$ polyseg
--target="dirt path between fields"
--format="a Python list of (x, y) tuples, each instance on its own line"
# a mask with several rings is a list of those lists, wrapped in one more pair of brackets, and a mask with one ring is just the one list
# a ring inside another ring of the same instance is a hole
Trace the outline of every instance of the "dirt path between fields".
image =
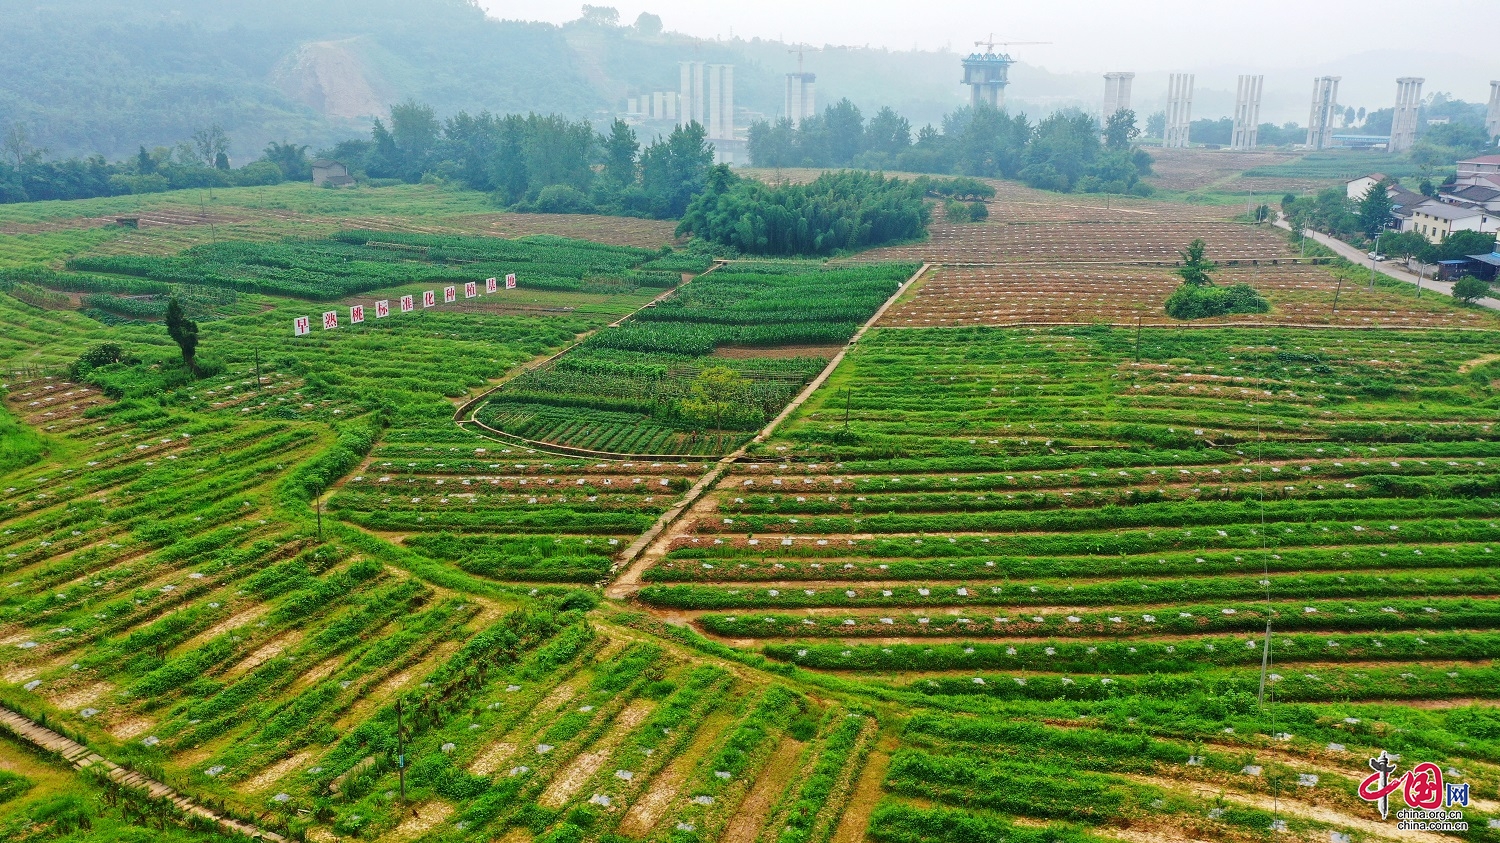
[(721, 460), (694, 486), (677, 506), (662, 515), (652, 527), (622, 553), (615, 568), (623, 568), (606, 589), (606, 596), (617, 599), (626, 599), (639, 590), (642, 573), (671, 550), (676, 537), (668, 534), (669, 528), (678, 522), (684, 513), (696, 509), (699, 500), (727, 470), (751, 448), (764, 442), (823, 385), (840, 364), (846, 355), (898, 299), (932, 267), (925, 263), (907, 279), (855, 333), (848, 342), (781, 412), (747, 443)]
[(805, 745), (789, 737), (783, 737), (767, 765), (759, 774), (752, 788), (738, 807), (722, 839), (731, 843), (754, 843), (766, 821), (772, 808), (787, 789), (796, 779)]
[(619, 826), (620, 834), (638, 838), (647, 834), (661, 821), (681, 790), (696, 764), (721, 737), (735, 720), (730, 714), (717, 712), (706, 717), (688, 748), (652, 779), (642, 799), (633, 805)]
[(899, 746), (899, 739), (893, 734), (878, 735), (876, 741), (854, 785), (849, 801), (845, 806), (832, 838), (832, 843), (860, 843), (864, 840), (870, 817), (883, 794), (883, 782), (892, 754)]
[(1388, 823), (1349, 815), (1327, 807), (1312, 805), (1298, 800), (1284, 798), (1274, 799), (1270, 796), (1226, 791), (1216, 786), (1155, 776), (1121, 774), (1130, 780), (1171, 791), (1182, 792), (1186, 790), (1201, 799), (1211, 800), (1221, 797), (1225, 800), (1267, 811), (1335, 825), (1358, 831), (1370, 837), (1414, 843), (1429, 843), (1446, 839), (1442, 834), (1402, 830), (1393, 822)]

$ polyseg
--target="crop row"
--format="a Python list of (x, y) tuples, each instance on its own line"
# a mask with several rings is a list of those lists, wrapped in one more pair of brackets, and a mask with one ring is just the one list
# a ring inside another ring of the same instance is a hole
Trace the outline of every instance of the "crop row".
[[(842, 543), (820, 546), (835, 550), (823, 563), (781, 553), (785, 548), (777, 544), (771, 557), (741, 555), (729, 565), (722, 557), (707, 554), (723, 545), (676, 547), (665, 560), (644, 572), (644, 580), (655, 582), (738, 582), (816, 580), (820, 581), (985, 580), (1058, 577), (1122, 577), (1239, 574), (1261, 570), (1271, 573), (1347, 570), (1483, 567), (1494, 558), (1494, 544), (1456, 544), (1441, 548), (1428, 547), (1418, 556), (1407, 544), (1364, 547), (1306, 549), (1278, 547), (1275, 553), (1250, 551), (1245, 555), (1223, 551), (1173, 552), (1135, 556), (1120, 555), (1027, 557), (1003, 555), (965, 556), (902, 559), (901, 548), (893, 548), (891, 556), (881, 557)], [(837, 556), (838, 549), (850, 551), (846, 557)]]
[(1187, 604), (1109, 609), (1095, 612), (1078, 609), (1023, 612), (990, 609), (987, 616), (936, 614), (917, 610), (880, 616), (868, 614), (790, 615), (758, 611), (748, 616), (704, 615), (695, 619), (705, 630), (727, 637), (836, 637), (945, 636), (1025, 638), (1040, 635), (1065, 635), (1070, 637), (1203, 634), (1264, 629), (1269, 618), (1277, 630), (1371, 630), (1500, 628), (1500, 601), (1464, 598), (1453, 599), (1279, 602), (1259, 605)]
[(1025, 581), (978, 585), (911, 585), (891, 583), (875, 587), (851, 582), (840, 587), (762, 588), (686, 585), (651, 585), (641, 590), (639, 598), (651, 605), (688, 609), (715, 609), (757, 607), (800, 608), (830, 607), (955, 606), (1080, 606), (1127, 605), (1146, 602), (1228, 600), (1263, 601), (1269, 591), (1279, 598), (1362, 598), (1413, 594), (1474, 596), (1500, 593), (1500, 575), (1488, 570), (1439, 569), (1413, 574), (1397, 571), (1381, 573), (1306, 574), (1265, 579), (1259, 576), (1109, 580), (1065, 584), (1053, 581)]

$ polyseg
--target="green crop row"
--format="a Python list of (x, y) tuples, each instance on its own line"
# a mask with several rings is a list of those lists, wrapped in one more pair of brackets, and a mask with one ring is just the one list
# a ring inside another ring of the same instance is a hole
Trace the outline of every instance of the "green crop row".
[[(1258, 636), (1220, 637), (1199, 636), (1193, 638), (1113, 641), (1105, 640), (1083, 641), (1057, 640), (951, 644), (846, 645), (830, 643), (773, 644), (764, 648), (768, 657), (813, 668), (835, 670), (1033, 670), (1088, 674), (1189, 673), (1204, 667), (1252, 667), (1261, 664), (1265, 638)], [(1277, 633), (1272, 638), (1272, 661), (1288, 670), (1300, 662), (1336, 663), (1428, 661), (1438, 659), (1478, 662), (1500, 657), (1500, 633), (1433, 632), (1350, 635), (1308, 635)]]
[(871, 814), (868, 834), (878, 843), (947, 843), (951, 841), (1007, 841), (1011, 843), (1101, 843), (1114, 837), (1092, 835), (1074, 827), (1052, 824), (1041, 827), (1017, 824), (1006, 818), (970, 808), (921, 807), (902, 802), (882, 801)]
[(1238, 600), (1248, 603), (1265, 599), (1268, 587), (1279, 599), (1343, 597), (1357, 599), (1385, 595), (1396, 597), (1417, 593), (1432, 595), (1483, 595), (1500, 593), (1500, 576), (1492, 572), (1461, 569), (1407, 574), (1309, 574), (1265, 580), (1257, 576), (1145, 580), (1117, 580), (1064, 585), (1050, 582), (973, 585), (913, 586), (893, 584), (887, 587), (729, 589), (717, 586), (679, 585), (650, 585), (639, 592), (640, 599), (652, 605), (685, 609), (858, 607), (1040, 605), (1125, 605), (1171, 601)]
[[(1332, 501), (1299, 500), (1232, 503), (1219, 501), (1190, 501), (1027, 512), (957, 513), (913, 515), (871, 515), (862, 519), (845, 516), (813, 517), (799, 523), (780, 516), (747, 515), (737, 520), (735, 532), (904, 533), (946, 532), (1042, 532), (1063, 533), (1120, 528), (1128, 529), (1152, 526), (1223, 527), (1265, 521), (1391, 522), (1411, 513), (1410, 503), (1399, 499), (1368, 498)], [(1427, 515), (1456, 518), (1493, 516), (1500, 508), (1494, 499), (1425, 500), (1420, 512)]]
[(1130, 612), (1118, 606), (1096, 613), (1072, 608), (1065, 617), (1049, 609), (1046, 615), (989, 608), (990, 617), (973, 617), (905, 611), (882, 617), (869, 614), (805, 616), (755, 612), (747, 616), (701, 615), (695, 620), (701, 628), (714, 634), (732, 638), (952, 636), (979, 638), (1024, 638), (1040, 634), (1074, 637), (1156, 635), (1185, 635), (1264, 630), (1268, 616), (1277, 630), (1392, 631), (1415, 629), (1483, 629), (1500, 627), (1500, 600), (1474, 600), (1467, 597), (1449, 600), (1305, 601), (1250, 604), (1199, 604), (1135, 607)]
[[(549, 238), (528, 238), (518, 241), (487, 238), (360, 232), (345, 232), (327, 240), (289, 240), (276, 244), (233, 241), (195, 246), (173, 257), (117, 256), (76, 257), (67, 263), (70, 270), (139, 278), (160, 284), (205, 285), (242, 291), (327, 300), (403, 284), (470, 281), (530, 270), (526, 286), (539, 289), (578, 290), (602, 275), (614, 274), (631, 283), (667, 284), (672, 280), (649, 275), (630, 276), (630, 268), (647, 258), (650, 252)], [(53, 283), (66, 287), (89, 283), (69, 276), (53, 278)]]
[[(1483, 567), (1494, 562), (1494, 546), (1475, 543), (1426, 548), (1419, 556), (1409, 544), (1368, 547), (1303, 549), (1278, 547), (1274, 553), (1253, 550), (1240, 554), (1225, 551), (1179, 552), (1133, 556), (1111, 555), (1065, 557), (965, 556), (910, 559), (897, 555), (869, 558), (851, 553), (842, 558), (831, 553), (827, 562), (813, 562), (799, 556), (784, 555), (785, 546), (775, 545), (774, 563), (763, 557), (751, 557), (740, 547), (737, 564), (727, 564), (723, 557), (708, 554), (724, 546), (675, 548), (665, 560), (643, 573), (647, 582), (742, 582), (812, 580), (826, 581), (975, 580), (979, 581), (1030, 578), (1169, 576), (1239, 574), (1259, 569), (1272, 573), (1327, 571), (1369, 571), (1392, 568), (1405, 569)], [(854, 551), (852, 547), (831, 544), (817, 549)]]

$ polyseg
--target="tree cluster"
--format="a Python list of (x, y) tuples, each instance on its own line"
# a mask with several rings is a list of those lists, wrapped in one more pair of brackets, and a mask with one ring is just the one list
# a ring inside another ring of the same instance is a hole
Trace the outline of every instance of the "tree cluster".
[(1096, 119), (1077, 110), (1058, 112), (1033, 125), (1024, 114), (1014, 115), (984, 106), (962, 108), (945, 116), (940, 130), (928, 124), (913, 136), (911, 123), (886, 106), (866, 122), (859, 108), (845, 98), (797, 125), (788, 119), (756, 122), (749, 127), (749, 153), (753, 165), (761, 167), (848, 167), (1019, 179), (1034, 187), (1058, 191), (1149, 194), (1150, 188), (1139, 180), (1150, 172), (1151, 158), (1146, 152), (1131, 147), (1130, 142), (1138, 133), (1133, 112), (1123, 111), (1111, 118), (1109, 127), (1101, 127)]
[(409, 101), (392, 108), (389, 125), (377, 119), (370, 140), (345, 141), (327, 153), (359, 175), (414, 183), (433, 176), (459, 182), (472, 189), (493, 193), (499, 203), (517, 210), (558, 213), (597, 213), (660, 218), (678, 218), (702, 186), (715, 157), (703, 127), (695, 122), (676, 129), (668, 136), (643, 147), (631, 127), (617, 119), (606, 136), (598, 133), (585, 121), (571, 121), (561, 116), (472, 114), (462, 112), (441, 121), (432, 107)]
[(288, 180), (306, 180), (312, 175), (306, 146), (272, 142), (260, 159), (233, 169), (227, 154), (229, 139), (218, 124), (195, 132), (191, 141), (148, 149), (142, 144), (136, 154), (118, 162), (109, 162), (99, 155), (61, 160), (46, 160), (46, 150), (33, 146), (23, 125), (12, 125), (0, 140), (4, 155), (0, 163), (0, 204), (33, 201), (78, 199), (123, 195), (153, 193), (190, 188), (272, 185)]
[(1391, 220), (1392, 203), (1388, 196), (1385, 183), (1374, 185), (1358, 200), (1350, 200), (1342, 187), (1329, 188), (1312, 197), (1296, 197), (1289, 194), (1281, 201), (1282, 210), (1294, 230), (1312, 229), (1346, 240), (1369, 242), (1378, 236), (1380, 253), (1406, 260), (1415, 259), (1423, 263), (1461, 259), (1466, 256), (1493, 252), (1496, 241), (1496, 234), (1458, 230), (1436, 245), (1417, 232), (1398, 232), (1386, 228)]
[(809, 184), (770, 186), (758, 181), (741, 179), (722, 166), (712, 169), (705, 189), (689, 206), (677, 230), (745, 253), (769, 255), (823, 255), (920, 237), (931, 216), (924, 198), (928, 188), (924, 180), (907, 181), (859, 171), (828, 172)]
[(1215, 286), (1211, 274), (1219, 267), (1206, 257), (1206, 243), (1201, 239), (1195, 239), (1180, 253), (1181, 261), (1176, 272), (1184, 281), (1167, 300), (1164, 310), (1173, 318), (1185, 320), (1246, 313), (1264, 313), (1270, 311), (1269, 303), (1247, 284), (1238, 284), (1227, 287)]

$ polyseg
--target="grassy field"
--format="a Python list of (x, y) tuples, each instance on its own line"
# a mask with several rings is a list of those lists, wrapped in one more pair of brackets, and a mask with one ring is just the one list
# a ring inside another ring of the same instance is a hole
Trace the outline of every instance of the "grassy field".
[[(39, 270), (0, 296), (0, 371), (0, 701), (217, 808), (306, 839), (815, 843), (981, 841), (1418, 841), (1354, 795), (1381, 749), (1472, 786), (1463, 840), (1500, 840), (1500, 578), (1498, 323), (1494, 315), (1345, 276), (1337, 321), (1317, 321), (1340, 278), (1327, 267), (1296, 263), (1283, 241), (1206, 205), (1044, 194), (1001, 183), (990, 223), (936, 225), (929, 243), (817, 265), (729, 265), (644, 308), (707, 258), (658, 252), (648, 223), (490, 214), (469, 195), (426, 186), (337, 193), (290, 187), (218, 192), (223, 218), (205, 226), (179, 194), (148, 198), (162, 223), (130, 231), (80, 222), (125, 213), (117, 200), (0, 210), (0, 262)], [(546, 443), (637, 448), (651, 426), (611, 416), (626, 399), (682, 400), (680, 386), (712, 364), (781, 384), (758, 423), (815, 374), (913, 270), (912, 260), (935, 264), (852, 348), (806, 404), (740, 461), (718, 462), (730, 444), (678, 459), (582, 456)], [(180, 816), (150, 810), (0, 735), (0, 829), (7, 840), (206, 839)], [(1264, 324), (1154, 325), (1178, 239), (1202, 235), (1274, 304)], [(517, 265), (522, 289), (293, 338), (291, 321), (492, 274)], [(183, 294), (202, 325), (201, 378), (189, 378), (149, 303)], [(137, 362), (70, 381), (67, 366), (97, 342), (116, 342)], [(510, 400), (470, 403), (488, 393), (551, 405), (523, 421)], [(454, 422), (461, 407), (497, 425), (499, 437)], [(278, 232), (296, 214), (320, 220), (284, 244)], [(597, 245), (565, 243), (535, 234), (590, 234)]]

